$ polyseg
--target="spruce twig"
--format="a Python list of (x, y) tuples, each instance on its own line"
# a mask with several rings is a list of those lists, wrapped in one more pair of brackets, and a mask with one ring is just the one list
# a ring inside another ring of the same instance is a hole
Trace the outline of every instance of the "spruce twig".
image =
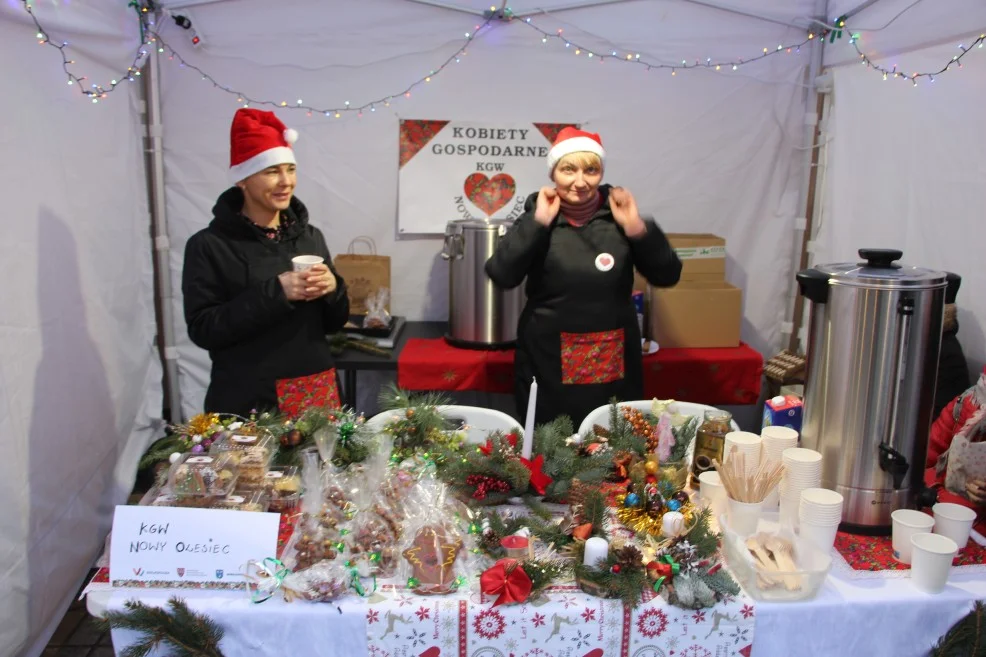
[(159, 648), (170, 648), (177, 657), (224, 657), (218, 646), (224, 635), (223, 628), (206, 616), (191, 611), (183, 599), (173, 597), (168, 600), (167, 609), (150, 606), (136, 600), (130, 600), (125, 603), (126, 611), (108, 611), (101, 624), (104, 629), (125, 629), (142, 633), (141, 639), (124, 650), (123, 657), (144, 657)]
[(941, 637), (930, 653), (931, 657), (986, 657), (986, 637), (983, 637), (984, 625), (986, 625), (986, 604), (982, 601), (976, 601), (972, 611), (952, 627), (946, 634)]

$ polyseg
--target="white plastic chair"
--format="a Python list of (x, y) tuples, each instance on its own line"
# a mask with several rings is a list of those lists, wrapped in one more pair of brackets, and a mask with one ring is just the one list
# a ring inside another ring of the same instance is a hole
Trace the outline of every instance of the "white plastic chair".
[[(610, 404), (599, 407), (592, 411), (582, 422), (578, 430), (578, 434), (582, 435), (592, 430), (593, 426), (598, 425), (608, 429), (610, 425)], [(682, 415), (689, 415), (703, 418), (706, 410), (718, 410), (711, 406), (681, 401), (675, 401), (672, 407), (672, 411)], [(646, 413), (650, 412), (653, 400), (637, 400), (639, 401), (618, 402), (619, 407), (629, 407)], [(740, 429), (736, 422), (732, 420), (731, 424), (733, 431), (739, 431)]]
[[(438, 408), (442, 415), (451, 419), (461, 419), (466, 426), (466, 442), (472, 444), (484, 444), (489, 433), (496, 431), (507, 433), (516, 429), (522, 431), (520, 424), (510, 416), (500, 411), (477, 407), (458, 405), (445, 405)], [(382, 431), (385, 425), (400, 415), (401, 411), (392, 409), (380, 413), (368, 419), (366, 423), (368, 427), (377, 432)]]

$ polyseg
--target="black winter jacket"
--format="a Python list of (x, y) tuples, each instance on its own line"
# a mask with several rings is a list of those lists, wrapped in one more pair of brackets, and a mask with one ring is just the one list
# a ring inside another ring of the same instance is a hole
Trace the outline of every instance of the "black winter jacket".
[[(205, 411), (246, 414), (251, 410), (275, 409), (277, 405), (276, 381), (323, 372), (335, 366), (326, 335), (337, 331), (348, 321), (349, 307), (345, 283), (334, 268), (322, 232), (309, 224), (307, 208), (295, 197), (286, 212), (295, 220), (280, 241), (273, 241), (242, 217), (243, 193), (234, 186), (218, 197), (209, 226), (192, 236), (186, 244), (182, 280), (185, 317), (191, 342), (208, 351), (212, 362), (211, 379), (205, 401)], [(292, 269), (291, 259), (298, 255), (321, 255), (337, 279), (337, 289), (323, 298), (306, 302), (289, 302), (277, 276)]]

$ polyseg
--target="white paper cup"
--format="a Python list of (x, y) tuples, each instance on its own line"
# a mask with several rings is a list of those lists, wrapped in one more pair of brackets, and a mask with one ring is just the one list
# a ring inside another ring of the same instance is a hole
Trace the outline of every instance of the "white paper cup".
[(898, 509), (891, 514), (892, 522), (892, 539), (893, 555), (896, 560), (905, 564), (911, 564), (911, 537), (916, 534), (931, 532), (935, 522), (932, 516), (918, 511), (907, 509)]
[(292, 258), (293, 271), (304, 271), (309, 269), (316, 265), (324, 263), (324, 258), (320, 256), (310, 255), (301, 255)]
[(762, 502), (752, 503), (746, 503), (727, 498), (728, 518), (729, 527), (734, 531), (741, 536), (747, 536), (756, 533), (760, 517), (762, 513)]
[(945, 536), (929, 533), (916, 533), (911, 536), (910, 540), (912, 551), (911, 576), (912, 582), (919, 590), (934, 594), (941, 593), (945, 588), (953, 560), (958, 551), (958, 546), (953, 540)]
[(800, 523), (799, 534), (801, 538), (810, 542), (823, 551), (827, 552), (834, 546), (834, 542), (838, 531), (838, 524), (832, 525), (819, 525), (808, 522), (802, 519)]
[(710, 470), (701, 473), (699, 477), (700, 487), (700, 497), (712, 510), (714, 516), (717, 517), (726, 512), (727, 504), (726, 505), (727, 496), (718, 472), (714, 470)]
[(934, 516), (934, 533), (948, 537), (956, 543), (959, 550), (964, 549), (968, 543), (969, 535), (976, 518), (976, 512), (967, 507), (952, 503), (937, 503), (932, 508)]
[(788, 447), (795, 447), (799, 438), (799, 432), (789, 427), (777, 426), (767, 426), (762, 429), (760, 434), (763, 439), (765, 444), (776, 443), (789, 443), (794, 442)]

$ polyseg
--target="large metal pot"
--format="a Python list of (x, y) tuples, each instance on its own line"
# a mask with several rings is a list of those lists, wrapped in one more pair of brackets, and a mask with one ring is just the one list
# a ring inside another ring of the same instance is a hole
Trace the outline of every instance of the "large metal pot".
[(467, 219), (449, 221), (446, 227), (442, 257), (450, 262), (449, 299), (449, 331), (445, 339), (451, 344), (468, 348), (489, 349), (512, 347), (516, 340), (518, 320), (525, 301), (523, 284), (510, 290), (503, 290), (495, 286), (485, 272), (485, 263), (493, 254), (501, 238), (512, 224), (512, 220), (494, 220)]
[(796, 274), (801, 294), (812, 302), (808, 341), (802, 445), (823, 453), (822, 485), (844, 495), (843, 529), (860, 533), (885, 533), (892, 526), (891, 512), (916, 505), (928, 494), (923, 484), (927, 439), (930, 427), (939, 358), (946, 280), (946, 273), (895, 264), (902, 256), (901, 250), (860, 249), (859, 254), (865, 262), (817, 266)]

